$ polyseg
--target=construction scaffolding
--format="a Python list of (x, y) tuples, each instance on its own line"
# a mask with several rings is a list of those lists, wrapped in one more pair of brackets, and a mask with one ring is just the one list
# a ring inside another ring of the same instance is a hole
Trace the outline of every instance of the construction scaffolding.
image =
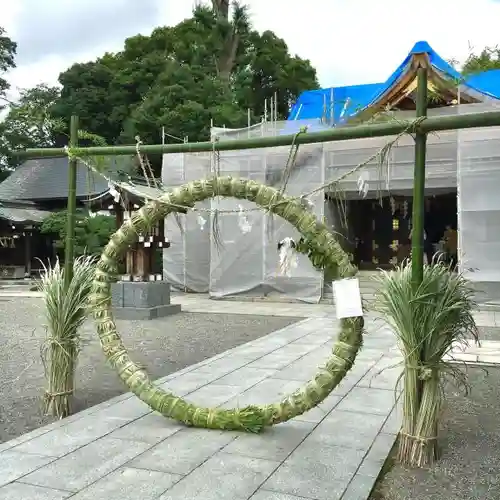
[[(480, 129), (459, 130), (458, 135), (458, 170), (457, 195), (459, 234), (459, 261), (462, 272), (476, 287), (478, 291), (477, 300), (482, 303), (489, 302), (500, 302), (500, 198), (499, 194), (500, 178), (500, 128), (484, 128)], [(491, 107), (483, 105), (474, 105), (475, 110), (491, 110)]]
[[(164, 252), (164, 276), (174, 287), (184, 291), (209, 292), (211, 297), (218, 298), (241, 294), (257, 296), (268, 296), (275, 293), (308, 302), (317, 302), (322, 296), (322, 274), (315, 270), (307, 257), (300, 255), (292, 277), (281, 276), (279, 271), (277, 245), (285, 237), (299, 238), (297, 231), (282, 220), (258, 210), (255, 204), (246, 201), (220, 198), (208, 201), (198, 208), (210, 211), (182, 216), (182, 232), (175, 220), (167, 219), (166, 230), (170, 237), (172, 252)], [(284, 170), (290, 151), (289, 147), (225, 152), (209, 154), (164, 155), (162, 180), (166, 186), (176, 186), (188, 181), (213, 175), (249, 178), (284, 190), (287, 194), (298, 196), (317, 187), (324, 180), (323, 145), (300, 146), (292, 171), (284, 180)], [(262, 135), (266, 126), (273, 131), (277, 128), (265, 123), (244, 130), (216, 129), (212, 131), (214, 139), (229, 140), (252, 134)], [(321, 218), (324, 210), (324, 189), (309, 197), (311, 211)]]
[[(354, 238), (342, 207), (342, 200), (362, 197), (375, 199), (383, 195), (411, 196), (414, 176), (414, 141), (410, 133), (399, 137), (384, 137), (301, 145), (292, 170), (285, 169), (290, 151), (289, 147), (208, 153), (164, 154), (162, 180), (166, 187), (174, 187), (189, 181), (216, 175), (249, 178), (277, 188), (292, 196), (307, 195), (311, 209), (318, 218), (324, 218), (332, 232), (339, 233), (341, 242), (348, 251), (352, 249)], [(267, 297), (276, 295), (312, 303), (320, 301), (323, 291), (323, 275), (314, 269), (307, 258), (301, 255), (291, 277), (280, 276), (277, 245), (285, 237), (299, 238), (297, 232), (286, 223), (259, 210), (252, 203), (231, 199), (214, 199), (198, 205), (202, 212), (179, 216), (180, 222), (171, 217), (166, 222), (166, 231), (171, 241), (171, 248), (164, 251), (164, 275), (173, 287), (184, 291), (207, 292), (215, 299), (235, 295)], [(500, 179), (500, 130), (495, 127), (470, 130), (440, 132), (428, 135), (426, 178), (426, 191), (429, 195), (458, 192), (457, 200), (461, 255), (464, 268), (479, 268), (469, 272), (471, 280), (484, 281), (486, 276), (500, 287), (500, 241), (500, 205), (496, 202), (495, 181)], [(298, 121), (266, 122), (243, 129), (212, 128), (212, 140), (231, 140), (243, 138), (297, 133), (305, 128), (316, 131), (327, 127), (318, 120)], [(492, 110), (491, 104), (467, 104), (429, 110), (429, 116), (471, 113)], [(396, 112), (386, 118), (393, 121), (414, 117), (412, 112)], [(366, 186), (366, 193), (360, 194), (360, 176)], [(325, 186), (325, 182), (340, 179), (335, 185)], [(387, 149), (387, 143), (398, 141)]]

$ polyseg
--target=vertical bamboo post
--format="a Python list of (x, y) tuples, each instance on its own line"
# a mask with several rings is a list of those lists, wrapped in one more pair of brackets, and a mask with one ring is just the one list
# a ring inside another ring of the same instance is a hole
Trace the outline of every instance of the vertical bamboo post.
[[(423, 279), (424, 230), (425, 200), (425, 170), (427, 133), (417, 130), (415, 137), (415, 155), (414, 178), (413, 196), (412, 253), (412, 283), (415, 288), (419, 287)], [(427, 69), (422, 67), (418, 69), (417, 80), (417, 84), (416, 113), (418, 118), (427, 116)]]
[[(74, 241), (76, 210), (76, 194), (77, 172), (77, 159), (72, 156), (68, 162), (68, 189), (67, 212), (67, 232), (65, 246), (65, 260), (64, 275), (66, 288), (68, 288), (73, 276), (74, 252)], [(70, 148), (76, 148), (78, 145), (78, 117), (72, 114), (70, 124)]]

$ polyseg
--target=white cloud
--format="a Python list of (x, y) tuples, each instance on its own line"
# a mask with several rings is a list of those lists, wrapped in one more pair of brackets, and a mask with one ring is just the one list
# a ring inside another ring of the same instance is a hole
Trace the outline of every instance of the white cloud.
[[(255, 27), (259, 30), (271, 30), (287, 41), (290, 51), (310, 60), (317, 70), (321, 85), (325, 86), (366, 83), (384, 81), (404, 58), (415, 43), (420, 40), (425, 40), (445, 59), (454, 58), (462, 61), (468, 56), (470, 43), (477, 51), (488, 45), (500, 43), (497, 24), (500, 17), (500, 3), (490, 0), (477, 0), (468, 8), (460, 8), (455, 0), (420, 0), (418, 10), (413, 2), (402, 0), (310, 0), (304, 4), (287, 0), (248, 0)], [(105, 44), (87, 49), (83, 46), (80, 54), (64, 55), (65, 40), (61, 39), (61, 53), (41, 58), (37, 62), (17, 68), (10, 76), (13, 87), (28, 87), (40, 82), (56, 83), (59, 73), (75, 62), (92, 59), (106, 51), (118, 50), (123, 42), (123, 37), (112, 41), (108, 39)], [(178, 2), (158, 0), (159, 15), (149, 29), (159, 25), (172, 25), (190, 15), (193, 3), (189, 1)], [(18, 0), (2, 6), (2, 24), (13, 38), (22, 30), (21, 5), (31, 0)], [(144, 25), (139, 25), (135, 31), (148, 32)], [(68, 0), (45, 0), (44, 4), (55, 3)], [(50, 24), (39, 28), (50, 30)]]

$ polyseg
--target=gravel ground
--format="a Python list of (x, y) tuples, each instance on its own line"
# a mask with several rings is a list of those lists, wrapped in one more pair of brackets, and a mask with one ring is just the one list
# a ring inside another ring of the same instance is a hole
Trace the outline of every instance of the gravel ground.
[[(443, 452), (441, 459), (429, 470), (411, 470), (395, 464), (380, 480), (371, 496), (371, 500), (498, 500), (500, 496), (500, 429), (498, 417), (500, 413), (500, 368), (488, 368), (487, 374), (483, 369), (469, 367), (468, 372), (471, 393), (467, 396), (452, 385), (446, 387), (446, 406), (442, 421), (440, 440)], [(387, 463), (387, 470), (394, 461), (391, 456)]]
[[(299, 318), (221, 314), (181, 313), (173, 316), (148, 322), (117, 322), (118, 329), (134, 360), (146, 364), (149, 375), (154, 379), (164, 376), (303, 319)], [(44, 383), (43, 368), (40, 357), (40, 348), (45, 336), (43, 306), (40, 299), (2, 300), (0, 302), (0, 443), (48, 423), (53, 419), (42, 414), (40, 403)], [(79, 411), (126, 392), (126, 388), (112, 369), (106, 364), (92, 323), (88, 322), (82, 330), (82, 335), (87, 339), (79, 361), (75, 410)]]

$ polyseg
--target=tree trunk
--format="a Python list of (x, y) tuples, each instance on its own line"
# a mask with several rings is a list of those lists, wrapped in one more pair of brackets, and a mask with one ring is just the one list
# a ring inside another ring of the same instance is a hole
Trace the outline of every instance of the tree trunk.
[(214, 12), (216, 13), (218, 17), (228, 21), (229, 15), (229, 0), (212, 0), (212, 4)]
[(227, 37), (229, 38), (223, 42), (225, 46), (222, 54), (218, 62), (218, 67), (219, 75), (222, 81), (229, 83), (231, 76), (236, 60), (236, 55), (238, 48), (240, 36), (234, 32)]
[(231, 25), (231, 29), (226, 38), (222, 40), (222, 51), (216, 62), (218, 74), (220, 78), (225, 84), (229, 85), (231, 76), (236, 60), (236, 56), (238, 49), (240, 40), (240, 36), (238, 32), (238, 27), (236, 23), (229, 20), (229, 0), (212, 0), (213, 10), (217, 17), (219, 22)]

